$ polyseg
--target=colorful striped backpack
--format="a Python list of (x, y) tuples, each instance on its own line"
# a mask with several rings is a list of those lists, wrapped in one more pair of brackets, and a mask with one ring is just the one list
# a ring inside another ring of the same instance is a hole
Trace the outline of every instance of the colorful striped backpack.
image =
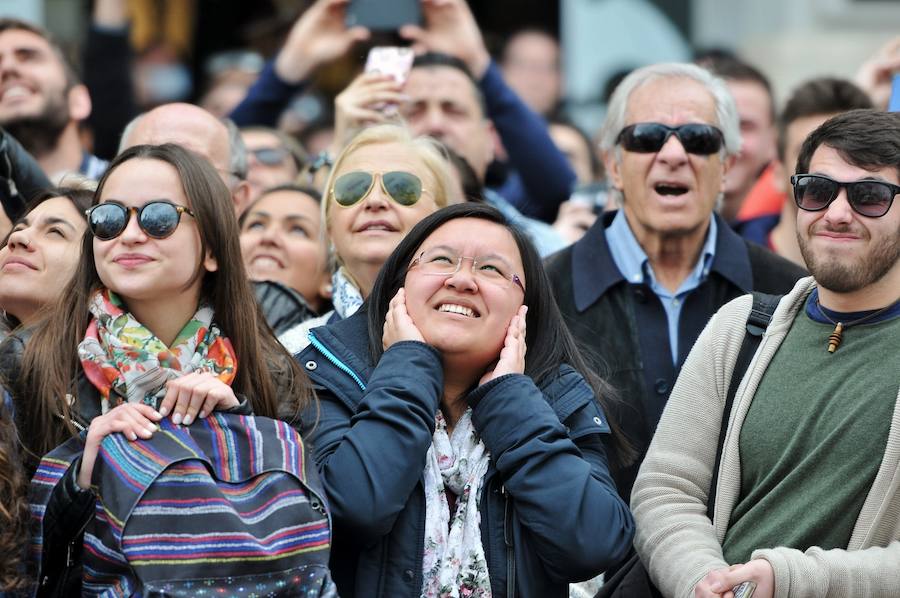
[[(91, 481), (97, 497), (95, 511), (83, 534), (82, 595), (118, 596), (337, 596), (328, 570), (330, 523), (312, 458), (307, 454), (300, 436), (289, 424), (268, 418), (216, 413), (189, 426), (176, 426), (167, 417), (150, 440), (129, 441), (120, 433), (104, 438)], [(44, 457), (31, 485), (32, 512), (36, 522), (34, 552), (43, 554), (41, 519), (53, 490), (80, 455), (83, 446), (79, 438), (72, 439)]]

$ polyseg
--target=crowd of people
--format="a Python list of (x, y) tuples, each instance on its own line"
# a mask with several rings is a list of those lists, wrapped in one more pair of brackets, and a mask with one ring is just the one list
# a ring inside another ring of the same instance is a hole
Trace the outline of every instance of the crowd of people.
[[(317, 72), (371, 39), (369, 29), (346, 26), (347, 0), (316, 0), (300, 14), (277, 53), (242, 85), (230, 78), (216, 105), (155, 101), (132, 85), (135, 39), (147, 37), (145, 16), (130, 27), (124, 0), (96, 1), (81, 74), (52, 35), (34, 23), (0, 17), (0, 555), (0, 597), (100, 595), (108, 596), (607, 597), (782, 598), (900, 596), (900, 201), (900, 113), (886, 111), (892, 75), (900, 72), (900, 43), (893, 42), (861, 67), (857, 81), (822, 76), (799, 84), (779, 110), (764, 73), (729, 52), (705, 52), (693, 63), (657, 63), (637, 68), (616, 83), (595, 141), (565, 116), (557, 40), (537, 28), (513, 34), (495, 62), (465, 0), (421, 0), (422, 21), (397, 32), (416, 51), (407, 74), (363, 70), (333, 99), (333, 122), (287, 127), (292, 102), (317, 86)], [(175, 21), (196, 17), (168, 4)]]

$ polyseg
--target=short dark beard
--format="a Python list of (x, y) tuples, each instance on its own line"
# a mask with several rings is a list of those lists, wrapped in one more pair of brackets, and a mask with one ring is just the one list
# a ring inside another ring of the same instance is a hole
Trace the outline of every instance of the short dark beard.
[(851, 293), (872, 285), (882, 279), (896, 264), (900, 258), (900, 230), (892, 237), (886, 237), (874, 243), (862, 263), (844, 264), (836, 260), (820, 261), (807, 244), (807, 240), (802, 235), (798, 235), (800, 250), (809, 271), (820, 286), (836, 293)]
[(49, 100), (40, 115), (20, 117), (0, 124), (36, 158), (40, 158), (54, 151), (62, 134), (70, 120), (70, 114), (65, 97), (57, 102)]

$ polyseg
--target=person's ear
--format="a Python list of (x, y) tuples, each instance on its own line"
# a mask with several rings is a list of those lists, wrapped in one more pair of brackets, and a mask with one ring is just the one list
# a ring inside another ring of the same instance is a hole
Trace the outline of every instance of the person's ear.
[(216, 258), (212, 254), (211, 250), (207, 250), (206, 255), (203, 261), (203, 268), (208, 272), (215, 272), (218, 270), (218, 266)]
[(67, 101), (71, 120), (79, 122), (87, 119), (91, 113), (92, 105), (89, 93), (87, 87), (81, 83), (73, 86), (67, 93)]
[(725, 159), (722, 162), (723, 166), (722, 173), (722, 189), (724, 189), (726, 184), (726, 180), (727, 174), (737, 161), (738, 155), (726, 155)]
[(623, 191), (623, 185), (620, 160), (615, 148), (601, 152), (602, 160), (606, 171), (607, 177), (611, 187), (620, 191)]
[(249, 183), (245, 180), (241, 180), (232, 188), (232, 199), (234, 204), (235, 214), (238, 219), (241, 215), (250, 202), (251, 194), (251, 188)]

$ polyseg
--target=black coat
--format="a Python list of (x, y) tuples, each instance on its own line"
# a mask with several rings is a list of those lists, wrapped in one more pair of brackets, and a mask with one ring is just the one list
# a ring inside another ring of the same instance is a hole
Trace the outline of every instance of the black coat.
[(635, 477), (684, 360), (710, 317), (723, 305), (732, 299), (755, 290), (772, 294), (785, 294), (801, 278), (807, 275), (805, 270), (759, 246), (741, 239), (717, 216), (718, 231), (714, 256), (707, 279), (685, 297), (680, 317), (677, 364), (672, 363), (666, 312), (658, 297), (647, 284), (632, 284), (625, 279), (613, 261), (606, 237), (606, 230), (616, 213), (609, 213), (597, 220), (580, 241), (546, 259), (546, 266), (560, 310), (588, 360), (593, 363), (600, 375), (614, 386), (621, 400), (610, 415), (619, 423), (640, 457), (632, 467), (614, 473), (621, 497), (628, 500)]

